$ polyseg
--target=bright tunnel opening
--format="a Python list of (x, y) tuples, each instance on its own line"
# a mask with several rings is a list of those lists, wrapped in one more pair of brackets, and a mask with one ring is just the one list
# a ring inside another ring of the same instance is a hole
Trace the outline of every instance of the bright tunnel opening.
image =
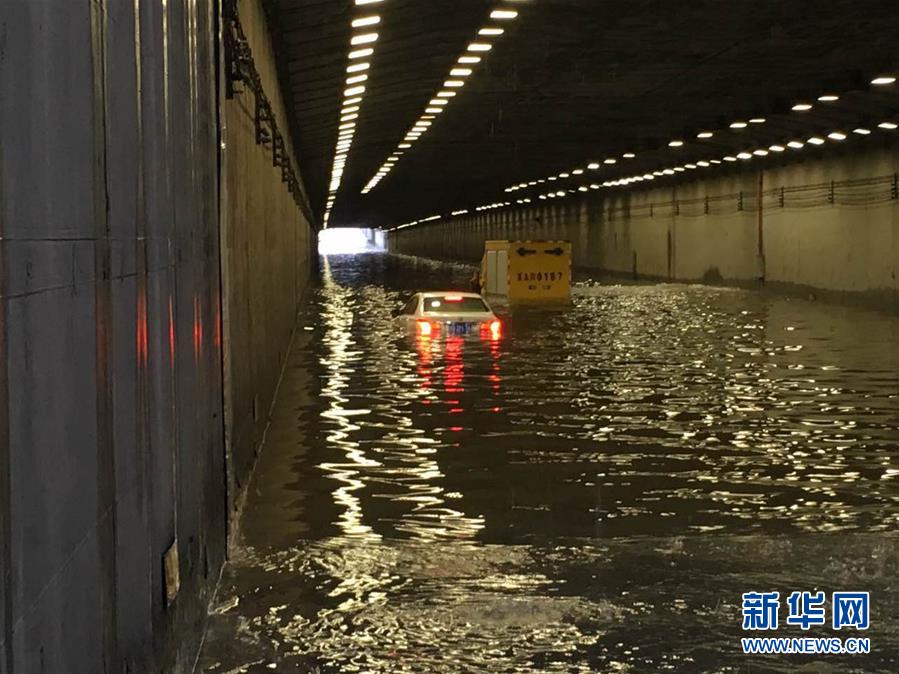
[(385, 242), (385, 233), (380, 230), (365, 228), (332, 228), (321, 231), (318, 236), (318, 250), (321, 255), (357, 254), (371, 252), (382, 252), (386, 249)]

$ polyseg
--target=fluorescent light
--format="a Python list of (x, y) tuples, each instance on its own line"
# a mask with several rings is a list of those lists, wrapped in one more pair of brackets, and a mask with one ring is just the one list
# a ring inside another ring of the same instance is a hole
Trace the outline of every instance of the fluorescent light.
[(892, 76), (883, 76), (875, 78), (871, 82), (871, 84), (880, 86), (884, 85), (888, 85), (892, 84), (896, 82), (896, 78)]
[(351, 45), (369, 44), (377, 41), (379, 36), (378, 33), (368, 33), (359, 35), (351, 37)]
[(363, 74), (357, 75), (347, 78), (346, 83), (348, 85), (359, 84), (359, 83), (367, 81), (368, 75), (364, 73)]
[(358, 112), (361, 108), (357, 105), (353, 106), (349, 106), (345, 107), (341, 110), (341, 114), (343, 115)]
[(842, 141), (847, 138), (846, 134), (838, 131), (835, 131), (828, 134), (828, 137), (834, 140)]
[(757, 117), (759, 118), (751, 118), (748, 123), (755, 124), (761, 124), (766, 122), (766, 118)]
[(713, 137), (713, 132), (709, 131), (703, 131), (697, 134), (697, 138), (702, 139), (707, 139)]
[(682, 147), (684, 143), (683, 142), (682, 140), (673, 140), (668, 143), (669, 147), (677, 148), (678, 147)]
[(889, 130), (893, 130), (897, 129), (897, 124), (890, 122), (883, 122), (879, 124), (878, 123), (878, 127), (882, 129)]
[(795, 149), (800, 149), (804, 147), (804, 142), (794, 140), (787, 143), (788, 147)]
[(355, 73), (364, 71), (370, 69), (370, 62), (364, 62), (362, 63), (354, 64), (347, 67), (347, 73)]
[(769, 147), (769, 150), (773, 152), (783, 152), (785, 151), (785, 147), (781, 145), (776, 144)]
[(478, 34), (484, 36), (498, 36), (504, 34), (504, 29), (498, 28), (489, 27), (487, 28), (480, 29)]
[(617, 162), (615, 159), (611, 158), (606, 158), (603, 163), (609, 165), (618, 163)]
[(403, 149), (408, 149), (412, 147), (412, 145), (407, 143), (402, 143), (398, 145), (398, 148)]
[(456, 92), (452, 91), (441, 91), (436, 95), (440, 98), (451, 98), (456, 96)]
[(588, 164), (587, 168), (591, 170), (596, 170), (600, 168), (600, 164), (595, 162)]
[(372, 16), (364, 17), (357, 19), (353, 20), (351, 24), (352, 28), (357, 28), (369, 26), (379, 24), (381, 20), (379, 15), (373, 15)]
[(742, 129), (747, 127), (747, 123), (742, 121), (737, 121), (730, 124), (730, 128), (735, 129)]
[(467, 48), (469, 52), (487, 52), (492, 49), (492, 45), (485, 43), (471, 43)]
[(728, 162), (736, 162), (737, 160), (737, 158), (733, 156), (725, 156), (723, 159)]
[(819, 137), (810, 137), (807, 142), (814, 145), (821, 145), (827, 142), (823, 139)]
[(582, 169), (576, 169), (572, 171), (573, 176), (574, 175), (580, 175), (584, 173), (584, 170)]
[(366, 86), (355, 86), (345, 90), (344, 95), (348, 97), (354, 96), (362, 94), (366, 91)]
[(443, 112), (445, 108), (434, 108), (430, 107), (428, 108), (424, 111), (430, 114), (438, 114)]
[(365, 49), (356, 50), (349, 52), (349, 59), (353, 60), (367, 57), (373, 55), (374, 50), (370, 48), (363, 48)]
[(434, 105), (443, 106), (448, 105), (449, 101), (439, 98), (435, 98), (437, 99), (432, 99), (429, 103), (429, 105)]
[(633, 153), (628, 152), (623, 154), (622, 157), (626, 159), (633, 159), (637, 156)]
[(476, 64), (481, 62), (481, 57), (468, 55), (466, 55), (459, 58), (458, 61), (461, 64)]
[(854, 128), (853, 132), (859, 135), (870, 135), (871, 133), (872, 132), (868, 129), (864, 128)]
[(450, 72), (450, 76), (455, 77), (465, 77), (471, 75), (473, 71), (468, 68), (453, 68)]
[(813, 106), (808, 103), (798, 103), (792, 106), (792, 111), (803, 112), (813, 109)]
[(757, 156), (766, 156), (770, 153), (766, 150), (762, 149), (758, 149), (753, 151), (753, 154)]
[(384, 0), (355, 0), (355, 5), (359, 6), (372, 4), (376, 4), (381, 2)]
[(448, 80), (444, 82), (444, 86), (450, 88), (458, 88), (464, 86), (465, 82), (462, 80)]
[(518, 16), (518, 12), (514, 10), (494, 10), (490, 15), (490, 19), (503, 20), (508, 20), (516, 18)]
[[(704, 167), (702, 168), (708, 167), (710, 166), (709, 162), (705, 161), (698, 161), (697, 164), (700, 167)], [(644, 178), (646, 177), (645, 175)]]
[(839, 96), (831, 94), (827, 94), (825, 95), (819, 96), (817, 100), (821, 102), (834, 102), (839, 100)]
[(560, 178), (566, 178), (570, 177), (570, 174), (568, 173), (561, 173), (557, 176)]

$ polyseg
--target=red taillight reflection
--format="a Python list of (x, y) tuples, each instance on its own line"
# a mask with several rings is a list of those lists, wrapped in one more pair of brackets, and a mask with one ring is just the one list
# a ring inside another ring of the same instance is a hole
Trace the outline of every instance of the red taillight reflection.
[(417, 321), (418, 329), (419, 334), (423, 336), (430, 336), (433, 331), (433, 327), (431, 323), (427, 321), (423, 320)]

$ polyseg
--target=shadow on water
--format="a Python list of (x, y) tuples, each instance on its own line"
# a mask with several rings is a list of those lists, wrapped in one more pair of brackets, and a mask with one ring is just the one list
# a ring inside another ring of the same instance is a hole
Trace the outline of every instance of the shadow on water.
[[(658, 672), (899, 671), (897, 578), (899, 505), (896, 422), (899, 408), (899, 318), (871, 312), (737, 290), (696, 286), (579, 284), (570, 308), (501, 307), (506, 327), (501, 340), (417, 339), (398, 331), (392, 314), (414, 290), (465, 286), (471, 268), (385, 254), (326, 258), (316, 299), (303, 316), (243, 520), (243, 544), (227, 570), (201, 662), (206, 671), (448, 672), (569, 671)], [(865, 635), (784, 629), (775, 636), (868, 636), (873, 642), (870, 656), (745, 657), (740, 653), (741, 592), (819, 590), (871, 590), (872, 626)]]

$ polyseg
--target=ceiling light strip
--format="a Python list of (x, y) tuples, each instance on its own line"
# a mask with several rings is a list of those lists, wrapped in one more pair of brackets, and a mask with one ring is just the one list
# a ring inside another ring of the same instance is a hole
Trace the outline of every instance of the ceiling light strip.
[(377, 28), (381, 23), (381, 15), (368, 13), (367, 6), (381, 4), (385, 0), (354, 0), (354, 5), (367, 13), (354, 16), (351, 20), (351, 34), (348, 57), (348, 63), (345, 73), (343, 97), (339, 120), (340, 121), (323, 220), (323, 227), (327, 228), (342, 181), (347, 161), (355, 136), (357, 122), (367, 88), (368, 73), (375, 50), (374, 46), (380, 37)]
[[(656, 179), (722, 164), (749, 160), (787, 151), (787, 149), (800, 150), (809, 146), (822, 146), (830, 140), (841, 142), (850, 138), (845, 131), (835, 130), (823, 136), (813, 136), (804, 141), (794, 139), (783, 145), (775, 144), (765, 148), (754, 148), (717, 159), (700, 160), (693, 163), (659, 169), (649, 172), (597, 183), (584, 184), (573, 188), (554, 190), (538, 195), (536, 199), (547, 200), (566, 197), (604, 188), (627, 187), (634, 184), (652, 181)], [(476, 212), (482, 212), (516, 205), (523, 205), (534, 203), (530, 197), (518, 199), (514, 202), (507, 201), (484, 204), (470, 209)], [(445, 216), (433, 216), (422, 220), (418, 220), (388, 229), (394, 231), (441, 218)], [(878, 128), (887, 131), (899, 131), (899, 124), (891, 121), (885, 121), (878, 124)], [(871, 130), (863, 127), (853, 128), (853, 133), (863, 136), (871, 135)], [(451, 217), (470, 213), (468, 209), (452, 211)], [(544, 179), (516, 186), (531, 186), (546, 182)], [(585, 171), (577, 169), (570, 174), (566, 173), (561, 175), (582, 175)], [(587, 167), (593, 169), (599, 168), (598, 164), (592, 164)]]
[(431, 126), (431, 120), (444, 112), (451, 101), (465, 85), (467, 78), (473, 74), (476, 66), (482, 62), (484, 54), (492, 50), (494, 43), (490, 41), (500, 39), (505, 32), (502, 24), (515, 19), (519, 16), (518, 10), (508, 6), (513, 0), (503, 0), (491, 11), (489, 17), (490, 23), (479, 29), (474, 41), (469, 44), (465, 51), (453, 65), (442, 87), (432, 98), (427, 105), (423, 114), (407, 132), (402, 141), (383, 163), (362, 190), (362, 194), (369, 194), (393, 170), (405, 152), (421, 139)]
[[(535, 185), (566, 179), (584, 172), (579, 168), (550, 176), (509, 186), (503, 191), (510, 193), (529, 188)], [(736, 120), (729, 125), (730, 130), (741, 131), (755, 125), (765, 124), (768, 120), (764, 117), (752, 117), (742, 120)], [(885, 74), (871, 79), (871, 85), (877, 89), (893, 86), (898, 80), (893, 75)], [(813, 102), (801, 101), (793, 105), (791, 111), (804, 114), (814, 107)], [(839, 95), (829, 92), (816, 97), (817, 102), (832, 103), (841, 100)], [(602, 162), (594, 161), (587, 164), (586, 168), (594, 171), (602, 168), (601, 164), (616, 164), (616, 159), (610, 158)], [(704, 129), (694, 134), (697, 140), (707, 140), (714, 137), (717, 132), (708, 129)], [(798, 149), (796, 143), (802, 148), (808, 141), (812, 144), (821, 144), (823, 139), (817, 138), (806, 141), (793, 141), (787, 145), (793, 149)], [(679, 149), (685, 146), (685, 140), (678, 138), (667, 142), (668, 148)], [(837, 136), (845, 136), (843, 131), (834, 131), (829, 137), (833, 140), (845, 140)], [(725, 157), (724, 160), (730, 162), (742, 158), (738, 155)], [(891, 130), (889, 121), (878, 126), (885, 130)], [(866, 127), (854, 132), (860, 135), (868, 135)], [(635, 157), (634, 153), (626, 153), (621, 156), (627, 160)], [(764, 148), (757, 150), (749, 150), (750, 154), (754, 153), (758, 156), (765, 156), (759, 154)], [(767, 148), (771, 151), (778, 152), (783, 150)], [(782, 148), (779, 144), (773, 148)]]

